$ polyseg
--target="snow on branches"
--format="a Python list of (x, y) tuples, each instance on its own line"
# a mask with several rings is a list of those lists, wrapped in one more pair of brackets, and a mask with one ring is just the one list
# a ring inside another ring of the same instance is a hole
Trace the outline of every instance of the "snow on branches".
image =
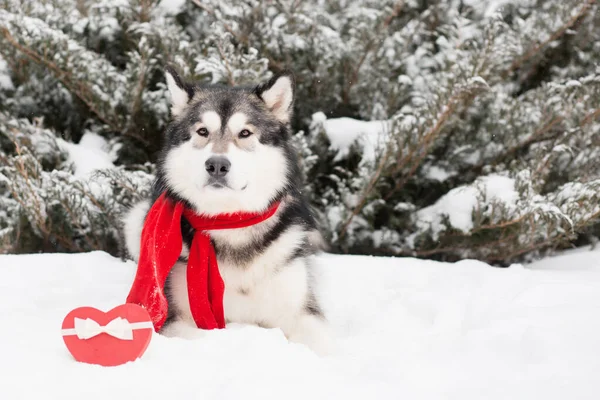
[(208, 0), (187, 2), (160, 0), (52, 0), (33, 2), (6, 0), (0, 13), (0, 234), (0, 250), (13, 251), (104, 249), (116, 253), (118, 215), (149, 183), (169, 112), (163, 70), (166, 64), (175, 65), (186, 79), (204, 83), (232, 85), (254, 84), (287, 67), (296, 73), (295, 140), (306, 184), (304, 189), (320, 219), (332, 251), (373, 254), (404, 255), (450, 260), (468, 257), (499, 263), (531, 258), (558, 247), (591, 242), (599, 234), (600, 120), (600, 7), (595, 0), (418, 2), (410, 0), (258, 1)]

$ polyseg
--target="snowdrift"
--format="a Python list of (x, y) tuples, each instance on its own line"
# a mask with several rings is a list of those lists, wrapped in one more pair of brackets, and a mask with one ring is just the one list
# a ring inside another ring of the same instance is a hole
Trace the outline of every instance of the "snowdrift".
[(65, 348), (60, 335), (61, 320), (72, 308), (88, 305), (107, 310), (124, 301), (136, 268), (132, 262), (125, 263), (102, 252), (76, 254), (0, 255), (3, 278), (0, 282), (0, 354), (2, 359), (0, 375), (0, 399), (8, 399), (255, 399), (562, 399), (596, 399), (600, 397), (600, 251), (579, 250), (525, 266), (515, 265), (503, 270), (470, 260), (449, 264), (403, 258), (324, 255), (318, 259), (326, 310), (338, 337), (338, 354), (320, 359), (304, 346), (288, 343), (280, 330), (230, 324), (226, 330), (208, 332), (198, 339), (166, 338), (155, 334), (146, 355), (136, 362), (112, 368), (75, 363)]

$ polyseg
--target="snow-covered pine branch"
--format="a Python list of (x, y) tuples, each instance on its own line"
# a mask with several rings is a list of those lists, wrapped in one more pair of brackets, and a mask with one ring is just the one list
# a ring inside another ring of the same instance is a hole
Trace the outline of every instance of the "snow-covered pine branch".
[(116, 228), (120, 212), (149, 184), (169, 110), (163, 69), (168, 63), (177, 67), (185, 79), (214, 84), (254, 84), (287, 67), (296, 75), (294, 139), (301, 161), (305, 190), (320, 219), (332, 251), (452, 259), (470, 257), (500, 263), (530, 258), (555, 248), (593, 242), (598, 234), (598, 184), (600, 165), (600, 6), (593, 0), (552, 0), (541, 2), (356, 0), (313, 1), (279, 0), (275, 2), (219, 0), (194, 1), (46, 0), (35, 2), (5, 0), (0, 15), (0, 251), (15, 251), (104, 249), (118, 254)]

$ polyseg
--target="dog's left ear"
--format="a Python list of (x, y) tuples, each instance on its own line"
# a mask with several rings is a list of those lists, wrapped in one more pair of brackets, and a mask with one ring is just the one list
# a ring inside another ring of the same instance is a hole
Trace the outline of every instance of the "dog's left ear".
[(266, 82), (256, 87), (255, 94), (264, 102), (266, 106), (275, 116), (278, 120), (284, 123), (288, 123), (291, 119), (295, 92), (295, 78), (291, 71), (285, 71), (278, 74)]

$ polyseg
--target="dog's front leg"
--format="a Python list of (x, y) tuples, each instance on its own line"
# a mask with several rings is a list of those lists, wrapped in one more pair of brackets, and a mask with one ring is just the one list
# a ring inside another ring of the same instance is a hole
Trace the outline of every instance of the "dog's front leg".
[(200, 329), (193, 325), (189, 321), (181, 320), (176, 320), (171, 322), (166, 325), (161, 329), (160, 334), (166, 337), (171, 337), (169, 338), (177, 337), (190, 340), (197, 339), (205, 337), (205, 330)]
[(290, 329), (285, 333), (289, 341), (306, 345), (317, 354), (321, 356), (332, 355), (335, 351), (335, 343), (331, 329), (325, 318), (319, 315), (304, 313), (297, 317)]

